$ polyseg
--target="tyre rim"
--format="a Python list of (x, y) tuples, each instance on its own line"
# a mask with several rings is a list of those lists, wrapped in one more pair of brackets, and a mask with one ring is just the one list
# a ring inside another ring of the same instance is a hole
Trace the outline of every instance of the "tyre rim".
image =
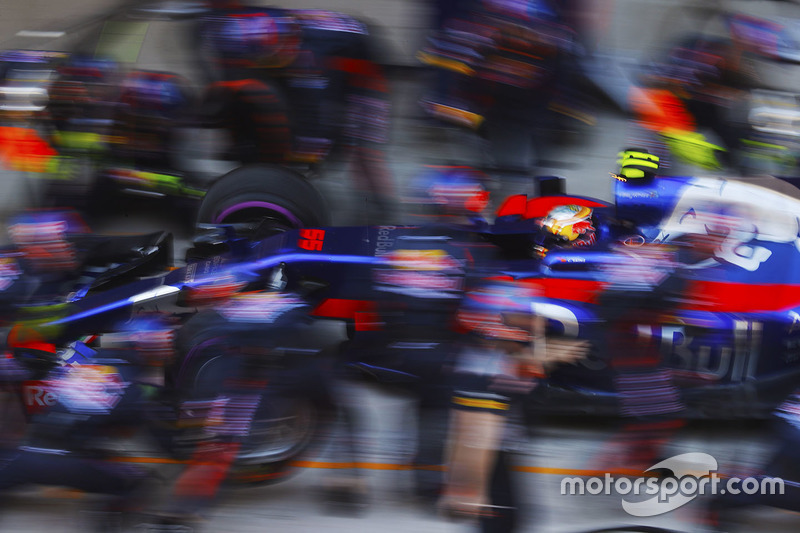
[(315, 421), (314, 409), (307, 401), (295, 401), (292, 405), (288, 413), (266, 419), (254, 419), (251, 430), (237, 459), (238, 464), (254, 464), (278, 461), (295, 456), (307, 446), (312, 438)]
[[(314, 407), (306, 400), (290, 398), (276, 398), (271, 407), (278, 407), (270, 410), (268, 419), (256, 415), (252, 422), (250, 430), (237, 457), (237, 464), (255, 464), (280, 461), (291, 457), (302, 451), (310, 442), (314, 433), (316, 418)], [(204, 379), (207, 375), (218, 376), (215, 364), (225, 356), (220, 355), (212, 358), (202, 364), (194, 376), (194, 388), (203, 388)], [(199, 345), (206, 347), (219, 339), (213, 339)]]
[(291, 211), (279, 205), (273, 203), (260, 201), (250, 201), (236, 204), (225, 209), (218, 214), (214, 219), (214, 223), (218, 224), (224, 222), (235, 214), (247, 210), (263, 210), (278, 214), (289, 222), (292, 227), (297, 228), (305, 226)]

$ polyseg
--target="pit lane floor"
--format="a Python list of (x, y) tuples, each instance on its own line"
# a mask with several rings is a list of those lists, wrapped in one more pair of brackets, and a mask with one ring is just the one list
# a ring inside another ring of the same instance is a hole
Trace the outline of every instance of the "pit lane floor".
[[(354, 511), (328, 506), (320, 497), (319, 487), (340, 462), (323, 447), (297, 470), (295, 476), (271, 486), (243, 488), (227, 491), (198, 531), (255, 533), (263, 531), (302, 532), (327, 531), (333, 532), (442, 533), (469, 531), (469, 524), (447, 520), (433, 511), (433, 503), (416, 500), (412, 495), (411, 471), (406, 468), (411, 455), (415, 427), (409, 415), (414, 404), (410, 398), (363, 384), (352, 384), (347, 392), (351, 401), (360, 407), (367, 423), (357, 437), (358, 453), (356, 458), (368, 487), (367, 505)], [(702, 531), (696, 521), (704, 505), (702, 496), (673, 511), (650, 518), (636, 518), (623, 512), (620, 495), (561, 495), (561, 483), (566, 476), (603, 476), (602, 471), (621, 477), (624, 471), (608, 459), (609, 441), (615, 434), (613, 423), (604, 421), (548, 420), (537, 426), (517, 454), (516, 472), (525, 509), (522, 531), (562, 533), (579, 532), (628, 524), (655, 526), (677, 531)], [(92, 497), (58, 489), (20, 489), (4, 501), (0, 515), (0, 532), (21, 532), (69, 533), (88, 530)], [(757, 424), (702, 424), (693, 424), (668, 444), (666, 456), (690, 452), (705, 452), (717, 458), (719, 471), (754, 472), (769, 449), (765, 428)], [(795, 531), (800, 516), (770, 509), (755, 509), (745, 515), (736, 531)], [(139, 461), (155, 456), (146, 439), (133, 439), (121, 445), (120, 456)], [(154, 487), (155, 508), (181, 466), (167, 463), (152, 465), (163, 477), (165, 482)]]

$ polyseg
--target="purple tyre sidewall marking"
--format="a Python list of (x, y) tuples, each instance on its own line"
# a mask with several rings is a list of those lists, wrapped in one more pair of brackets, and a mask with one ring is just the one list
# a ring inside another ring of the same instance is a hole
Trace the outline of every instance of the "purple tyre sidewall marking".
[(292, 212), (285, 208), (272, 203), (260, 201), (251, 201), (235, 204), (225, 209), (214, 218), (214, 223), (221, 223), (225, 218), (233, 213), (247, 209), (254, 208), (258, 208), (267, 209), (278, 213), (287, 219), (290, 223), (299, 228), (305, 226)]
[(199, 344), (192, 347), (184, 359), (178, 374), (178, 383), (183, 384), (185, 377), (186, 368), (188, 364), (200, 350), (215, 343), (220, 343), (224, 337), (214, 337), (216, 338), (209, 339)]

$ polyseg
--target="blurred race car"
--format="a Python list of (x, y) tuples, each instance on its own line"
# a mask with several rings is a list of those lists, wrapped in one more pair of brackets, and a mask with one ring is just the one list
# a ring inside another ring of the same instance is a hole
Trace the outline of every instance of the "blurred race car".
[[(647, 324), (683, 392), (690, 416), (746, 418), (765, 415), (794, 388), (800, 373), (800, 296), (794, 265), (800, 258), (800, 192), (792, 181), (775, 178), (653, 177), (628, 172), (614, 180), (615, 205), (568, 195), (508, 198), (490, 224), (471, 226), (428, 226), (322, 227), (312, 222), (320, 213), (307, 201), (312, 190), (307, 181), (289, 176), (282, 182), (293, 185), (260, 197), (258, 189), (245, 190), (236, 184), (249, 181), (244, 168), (223, 177), (207, 196), (200, 210), (208, 223), (187, 255), (187, 266), (106, 291), (89, 286), (71, 295), (66, 311), (50, 324), (57, 325), (59, 343), (85, 334), (112, 331), (146, 303), (163, 308), (167, 302), (193, 310), (203, 295), (241, 291), (294, 293), (313, 308), (311, 317), (345, 322), (350, 343), (367, 348), (350, 352), (351, 362), (382, 378), (403, 377), (392, 365), (396, 358), (376, 359), (376, 347), (399, 341), (384, 310), (397, 297), (423, 299), (436, 306), (459, 299), (470, 272), (538, 285), (548, 302), (537, 310), (548, 318), (551, 334), (589, 339), (597, 349), (582, 363), (556, 371), (538, 394), (536, 408), (553, 413), (615, 414), (618, 406), (608, 354), (602, 350), (603, 300), (615, 278), (623, 278), (634, 261), (642, 244), (679, 242), (684, 236), (714, 234), (719, 245), (699, 263), (687, 265), (692, 274), (686, 302), (658, 325)], [(577, 245), (567, 237), (591, 225), (596, 236), (589, 244)], [(269, 315), (269, 309), (249, 309), (240, 322)], [(412, 318), (431, 306), (409, 307)], [(652, 261), (644, 265), (655, 272), (662, 267)], [(645, 279), (629, 279), (631, 285), (643, 284)], [(230, 217), (232, 212), (241, 216), (235, 224)]]
[[(692, 417), (748, 417), (764, 415), (793, 388), (800, 370), (797, 359), (800, 307), (794, 264), (800, 257), (800, 225), (797, 180), (766, 177), (739, 179), (715, 177), (631, 177), (614, 180), (615, 205), (578, 197), (556, 196), (532, 198), (510, 197), (500, 208), (492, 225), (468, 231), (474, 239), (443, 232), (438, 242), (424, 229), (405, 227), (341, 228), (309, 228), (294, 230), (248, 245), (257, 255), (256, 265), (279, 267), (289, 286), (305, 282), (315, 286), (316, 316), (345, 319), (353, 325), (352, 330), (369, 329), (375, 320), (374, 270), (402, 259), (392, 278), (422, 290), (454, 286), (447, 281), (452, 264), (466, 264), (489, 275), (508, 277), (540, 285), (553, 303), (545, 308), (555, 332), (602, 342), (596, 337), (603, 313), (597, 302), (610, 283), (609, 265), (616, 265), (612, 248), (627, 247), (632, 251), (642, 243), (677, 243), (687, 236), (714, 234), (718, 241), (711, 256), (688, 266), (692, 280), (688, 288), (689, 302), (667, 322), (653, 329), (652, 334), (658, 338), (664, 359), (682, 386)], [(616, 402), (608, 360), (598, 352), (581, 364), (556, 372), (544, 390), (542, 408), (548, 411), (614, 413)], [(555, 207), (569, 205), (590, 210), (595, 239), (586, 247), (559, 238), (552, 246), (542, 246), (542, 224)], [(210, 222), (231, 206), (223, 202), (218, 208), (207, 202), (203, 208)], [(409, 254), (417, 263), (407, 263)]]

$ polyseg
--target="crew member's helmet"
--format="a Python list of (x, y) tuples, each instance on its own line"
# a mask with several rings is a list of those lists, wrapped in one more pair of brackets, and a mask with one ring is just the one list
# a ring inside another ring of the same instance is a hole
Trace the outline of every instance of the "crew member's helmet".
[(554, 20), (558, 17), (556, 11), (546, 2), (539, 0), (482, 0), (479, 5), (481, 10), (489, 15), (500, 16), (519, 21), (526, 21), (534, 19), (545, 20)]
[(458, 323), (462, 329), (485, 340), (508, 341), (527, 343), (532, 339), (532, 318), (534, 299), (538, 294), (533, 287), (512, 281), (498, 280), (484, 280), (465, 294), (461, 307), (458, 312)]
[(81, 128), (80, 123), (92, 118), (104, 118), (120, 84), (120, 72), (118, 64), (111, 60), (75, 55), (59, 67), (57, 77), (49, 88), (48, 110), (58, 128)]
[(484, 184), (488, 179), (486, 175), (479, 171), (470, 167), (462, 166), (428, 166), (424, 172), (412, 182), (410, 189), (406, 197), (406, 203), (416, 205), (415, 211), (421, 214), (445, 216), (480, 216), (488, 205), (490, 195)]
[(33, 210), (20, 213), (14, 217), (8, 229), (9, 235), (17, 250), (23, 254), (24, 262), (36, 273), (64, 273), (72, 271), (80, 265), (79, 252), (71, 238), (76, 235), (89, 233), (89, 229), (76, 212), (61, 210)]
[(640, 181), (645, 182), (653, 179), (658, 171), (660, 158), (654, 154), (650, 154), (647, 150), (636, 148), (628, 148), (619, 153), (617, 162), (620, 166), (620, 170), (616, 177), (623, 181)]
[(244, 8), (218, 13), (209, 18), (203, 30), (204, 40), (210, 44), (222, 61), (230, 66), (253, 68), (278, 68), (287, 66), (297, 57), (301, 42), (301, 26), (295, 17), (289, 12), (283, 10), (269, 9)]
[(27, 50), (5, 50), (0, 52), (0, 115), (4, 121), (27, 121), (34, 117), (46, 107), (48, 96), (48, 80), (58, 65), (68, 56), (64, 53)]
[(180, 116), (191, 102), (188, 83), (181, 77), (170, 73), (154, 71), (134, 71), (127, 75), (123, 82), (120, 97), (121, 111), (131, 116), (146, 117), (157, 119), (174, 119)]

